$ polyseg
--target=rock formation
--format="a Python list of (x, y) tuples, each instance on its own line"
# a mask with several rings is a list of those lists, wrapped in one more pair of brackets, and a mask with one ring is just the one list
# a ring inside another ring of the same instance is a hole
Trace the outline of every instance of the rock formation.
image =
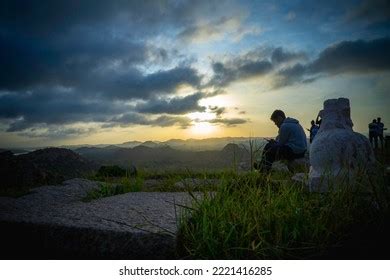
[(374, 155), (368, 139), (363, 135), (353, 131), (353, 123), (350, 116), (350, 104), (348, 99), (344, 98), (330, 99), (324, 102), (324, 108), (318, 113), (322, 120), (320, 128), (310, 148), (310, 159), (309, 186), (311, 191), (327, 191), (330, 185), (337, 180), (346, 179), (350, 180), (355, 178), (358, 172), (365, 172), (371, 168), (375, 161)]

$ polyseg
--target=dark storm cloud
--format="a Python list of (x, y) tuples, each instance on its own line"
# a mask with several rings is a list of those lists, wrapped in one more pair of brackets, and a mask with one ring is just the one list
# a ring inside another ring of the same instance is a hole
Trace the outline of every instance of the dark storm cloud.
[(148, 119), (147, 117), (141, 114), (134, 112), (129, 112), (121, 115), (115, 116), (111, 118), (101, 127), (105, 128), (112, 127), (121, 125), (126, 126), (131, 125), (129, 124), (147, 125), (149, 124)]
[[(152, 74), (144, 77), (140, 77), (135, 81), (133, 81), (134, 91), (131, 91), (132, 87), (126, 86), (127, 91), (119, 91), (119, 86), (111, 95), (95, 96), (97, 98), (91, 98), (89, 94), (76, 90), (58, 87), (42, 88), (32, 91), (22, 91), (3, 93), (0, 97), (0, 119), (11, 121), (7, 131), (12, 132), (21, 131), (37, 125), (68, 124), (79, 122), (107, 122), (115, 116), (135, 109), (134, 107), (128, 106), (121, 102), (115, 102), (115, 99), (130, 99), (137, 97), (147, 99), (153, 92), (174, 91), (175, 86), (193, 78), (197, 83), (198, 77), (189, 75), (193, 70), (185, 68), (176, 68), (171, 70)], [(203, 97), (208, 96), (201, 93), (197, 93), (183, 98), (175, 98), (168, 100), (152, 98), (136, 108), (136, 111), (147, 113), (155, 113), (184, 114), (188, 112), (201, 111), (205, 111), (205, 108), (198, 105), (198, 101)], [(179, 124), (180, 128), (184, 126), (183, 121), (174, 121), (166, 118), (153, 122), (145, 118), (140, 118), (133, 123), (146, 125), (173, 124), (171, 125)], [(95, 81), (98, 83), (102, 81)]]
[(280, 70), (278, 72), (273, 79), (273, 83), (275, 88), (284, 87), (294, 83), (298, 81), (302, 81), (303, 80), (303, 76), (307, 73), (307, 66), (300, 63), (298, 63), (294, 65)]
[(201, 78), (195, 69), (187, 67), (178, 67), (165, 71), (161, 71), (146, 76), (140, 86), (141, 91), (143, 89), (147, 91), (156, 92), (165, 92), (170, 93), (178, 86), (183, 84), (187, 84), (196, 87), (200, 87)]
[(216, 118), (214, 119), (206, 121), (213, 124), (221, 124), (229, 127), (233, 127), (237, 125), (247, 123), (248, 121), (249, 120), (238, 118)]
[(38, 1), (6, 0), (1, 2), (0, 7), (0, 22), (2, 26), (6, 25), (11, 27), (17, 32), (23, 32), (27, 34), (38, 35), (51, 35), (51, 33), (63, 32), (75, 25), (83, 23), (90, 23), (100, 19), (104, 21), (114, 15), (115, 5), (104, 5), (104, 1)]
[(79, 121), (84, 122), (103, 122), (110, 118), (114, 115), (122, 112), (126, 112), (129, 108), (121, 103), (111, 103), (107, 104), (98, 101), (82, 99), (78, 97), (79, 93), (75, 92), (70, 92), (58, 91), (58, 89), (50, 89), (52, 90), (33, 93), (25, 92), (19, 92), (16, 94), (4, 94), (0, 96), (0, 119), (4, 119), (13, 121), (7, 131), (11, 132), (18, 131), (31, 127), (35, 125), (44, 124), (49, 125), (54, 124), (58, 125), (74, 123)]
[(282, 48), (283, 47), (280, 47), (276, 48), (272, 51), (271, 60), (273, 64), (277, 64), (294, 61), (297, 60), (303, 60), (307, 59), (307, 55), (303, 52), (294, 52), (288, 51)]
[(75, 27), (97, 25), (102, 28), (110, 24), (122, 25), (134, 34), (141, 34), (157, 32), (162, 28), (177, 25), (181, 27), (191, 25), (201, 16), (209, 16), (217, 13), (219, 6), (228, 1), (215, 1), (211, 0), (203, 1), (147, 0), (141, 1), (113, 0), (109, 1), (103, 0), (59, 0), (55, 1), (47, 0), (36, 1), (32, 0), (28, 1), (18, 0), (3, 0), (0, 5), (0, 20), (1, 26), (11, 26), (15, 31), (33, 35), (50, 35), (66, 32)]
[(57, 139), (61, 140), (67, 138), (78, 137), (82, 135), (85, 136), (90, 135), (99, 131), (98, 128), (93, 127), (83, 128), (73, 128), (54, 126), (48, 126), (50, 127), (45, 127), (41, 129), (34, 128), (30, 128), (22, 131), (18, 133), (18, 135), (27, 137), (32, 138), (44, 138)]
[(124, 38), (113, 38), (108, 34), (100, 34), (95, 31), (93, 32), (84, 34), (73, 34), (64, 38), (55, 39), (51, 38), (44, 39), (32, 38), (14, 34), (10, 32), (6, 33), (0, 33), (0, 58), (2, 62), (2, 66), (0, 70), (0, 89), (5, 90), (16, 90), (29, 88), (41, 85), (59, 85), (73, 87), (88, 87), (88, 83), (91, 83), (94, 78), (99, 75), (99, 69), (109, 68), (112, 64), (116, 63), (118, 69), (122, 66), (134, 65), (147, 60), (146, 52), (148, 48), (142, 44), (130, 42)]
[(50, 86), (59, 85), (67, 87), (73, 87), (88, 93), (101, 93), (106, 94), (108, 98), (128, 99), (137, 98), (148, 98), (155, 93), (172, 92), (178, 85), (186, 83), (195, 87), (199, 87), (201, 78), (197, 71), (190, 67), (185, 65), (145, 75), (136, 69), (137, 65), (147, 61), (149, 55), (155, 51), (160, 55), (167, 55), (162, 49), (154, 49), (138, 43), (134, 43), (124, 38), (114, 38), (109, 34), (95, 34), (96, 30), (79, 39), (76, 34), (59, 41), (45, 41), (22, 38), (13, 34), (0, 35), (0, 57), (2, 64), (0, 71), (0, 90), (15, 90), (28, 89), (40, 86)]
[(220, 86), (226, 86), (235, 81), (252, 77), (264, 75), (268, 73), (272, 70), (272, 63), (266, 60), (262, 60), (260, 61), (250, 61), (244, 62), (240, 65), (227, 65), (220, 62), (216, 62), (212, 64), (212, 68), (214, 73), (214, 75), (210, 83), (211, 85)]
[(116, 71), (106, 71), (96, 74), (96, 76), (89, 77), (87, 85), (81, 88), (95, 92), (101, 92), (101, 96), (108, 99), (119, 99), (123, 100), (140, 99), (148, 99), (163, 94), (170, 94), (175, 93), (176, 89), (181, 85), (187, 84), (195, 88), (199, 88), (201, 84), (201, 77), (195, 69), (185, 66), (179, 66), (174, 68), (145, 75), (134, 69), (123, 73), (119, 73)]
[(153, 126), (166, 127), (177, 125), (181, 127), (179, 128), (185, 129), (191, 126), (192, 122), (188, 117), (176, 116), (168, 116), (164, 115), (159, 117), (158, 118), (151, 121), (151, 125)]
[(155, 114), (170, 114), (179, 115), (197, 111), (204, 112), (206, 108), (198, 105), (199, 100), (204, 97), (204, 93), (198, 93), (181, 98), (173, 98), (169, 100), (159, 99), (152, 99), (136, 106), (127, 105), (122, 102), (115, 102), (108, 100), (92, 100), (80, 98), (80, 92), (65, 91), (64, 89), (47, 89), (49, 90), (30, 93), (32, 92), (21, 92), (10, 94), (4, 94), (0, 95), (0, 120), (6, 120), (10, 124), (7, 130), (9, 132), (19, 132), (37, 126), (64, 125), (79, 122), (89, 123), (88, 122), (108, 123), (108, 127), (113, 126), (110, 124), (120, 124), (124, 125), (135, 124), (140, 125), (163, 126), (177, 125), (183, 128), (188, 126), (190, 122), (187, 117), (175, 116), (162, 116), (155, 118), (150, 118), (140, 113)]
[(322, 76), (328, 76), (345, 73), (368, 73), (386, 71), (390, 71), (390, 37), (385, 37), (368, 41), (361, 40), (353, 41), (344, 41), (329, 47), (320, 52), (318, 58), (311, 62), (306, 64), (296, 64), (293, 66), (279, 70), (275, 77), (275, 87), (283, 87), (298, 82), (310, 82)]
[(270, 48), (254, 50), (243, 55), (224, 62), (214, 62), (212, 65), (214, 75), (210, 82), (211, 85), (218, 86), (226, 86), (235, 81), (247, 79), (247, 78), (260, 77), (271, 73), (275, 68), (284, 63), (290, 63), (294, 61), (305, 60), (307, 59), (306, 54), (302, 52), (297, 52), (289, 51), (281, 47), (276, 48)]
[(325, 72), (332, 74), (336, 74), (344, 72), (366, 72), (385, 71), (390, 70), (390, 37), (386, 37), (369, 41), (360, 40), (354, 41), (345, 41), (329, 47), (322, 51), (317, 59), (309, 65), (309, 71), (313, 73)]
[[(76, 86), (85, 85), (96, 77), (88, 79), (91, 73), (103, 68), (108, 68), (114, 63), (128, 67), (147, 60), (145, 44), (135, 40), (133, 33), (141, 28), (127, 29), (129, 24), (137, 25), (137, 18), (148, 17), (147, 9), (157, 6), (153, 1), (143, 1), (139, 3), (134, 1), (86, 1), (2, 1), (0, 5), (0, 58), (2, 65), (0, 72), (0, 89), (12, 90), (33, 87), (37, 85), (51, 85)], [(119, 17), (124, 17), (127, 24), (123, 26), (119, 25), (117, 21)]]
[(158, 127), (167, 127), (176, 125), (183, 129), (189, 127), (192, 122), (188, 117), (178, 116), (171, 116), (163, 115), (156, 118), (151, 118), (141, 114), (135, 113), (127, 113), (119, 117), (115, 117), (111, 119), (102, 126), (104, 128), (117, 127), (115, 126), (126, 127), (133, 125), (146, 125)]
[(184, 114), (192, 112), (205, 112), (206, 107), (201, 106), (197, 103), (206, 96), (200, 92), (181, 98), (174, 98), (167, 100), (160, 98), (151, 100), (145, 103), (138, 104), (135, 108), (136, 111), (141, 113), (158, 114), (166, 113), (167, 114)]

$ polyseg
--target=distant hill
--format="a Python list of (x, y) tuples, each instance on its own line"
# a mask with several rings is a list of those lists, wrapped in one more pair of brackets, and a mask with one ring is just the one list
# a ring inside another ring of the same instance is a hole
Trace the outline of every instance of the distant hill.
[[(57, 147), (59, 148), (70, 149), (72, 150), (83, 147), (106, 147), (111, 145), (113, 144), (80, 144), (76, 145), (64, 145)], [(32, 149), (35, 150), (40, 149), (44, 149), (48, 147), (39, 147), (41, 148)]]
[(64, 180), (79, 177), (86, 173), (95, 171), (99, 166), (76, 153), (70, 150), (61, 148), (47, 148), (16, 156), (11, 151), (0, 152), (0, 170), (1, 188), (21, 187), (25, 188), (39, 186), (39, 185), (60, 183)]
[(217, 169), (232, 166), (234, 160), (236, 163), (247, 160), (249, 156), (245, 149), (236, 144), (229, 144), (219, 151), (192, 151), (175, 149), (169, 146), (158, 146), (154, 148), (142, 145), (132, 148), (91, 148), (93, 147), (75, 149), (75, 151), (84, 157), (103, 165), (119, 165), (123, 167), (127, 167), (134, 164), (137, 167), (141, 167), (157, 169), (183, 168), (198, 169), (210, 168)]
[(165, 145), (161, 145), (161, 142), (147, 141), (143, 142), (140, 146), (150, 147), (151, 148), (155, 148), (160, 146), (164, 146)]
[(130, 142), (125, 142), (121, 144), (116, 144), (115, 146), (126, 148), (132, 148), (142, 144), (142, 142), (138, 141), (128, 141)]

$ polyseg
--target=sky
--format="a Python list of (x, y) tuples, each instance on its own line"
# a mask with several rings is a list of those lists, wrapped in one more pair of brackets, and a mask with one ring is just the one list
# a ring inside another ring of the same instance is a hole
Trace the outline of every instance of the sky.
[(281, 0), (277, 1), (183, 1), (65, 0), (17, 1), (0, 2), (0, 147), (33, 147), (81, 144), (115, 144), (134, 140), (138, 141), (220, 137), (276, 136), (277, 129), (269, 117), (275, 109), (282, 109), (288, 116), (298, 119), (304, 128), (308, 128), (311, 120), (316, 118), (326, 99), (344, 97), (349, 98), (355, 131), (366, 134), (368, 123), (380, 116), (388, 128), (390, 123), (390, 0), (316, 1)]

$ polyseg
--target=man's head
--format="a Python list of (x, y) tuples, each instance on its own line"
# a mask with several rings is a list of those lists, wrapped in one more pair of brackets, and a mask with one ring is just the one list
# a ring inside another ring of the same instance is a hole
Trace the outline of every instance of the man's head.
[(315, 126), (315, 121), (313, 119), (311, 122), (312, 127), (314, 124)]
[(381, 122), (381, 118), (379, 117), (377, 117), (377, 121), (378, 123)]
[(373, 119), (373, 123), (376, 123), (378, 121), (375, 119)]
[(281, 125), (286, 118), (285, 113), (281, 110), (275, 110), (272, 114), (270, 119), (274, 122), (277, 127), (280, 128)]

